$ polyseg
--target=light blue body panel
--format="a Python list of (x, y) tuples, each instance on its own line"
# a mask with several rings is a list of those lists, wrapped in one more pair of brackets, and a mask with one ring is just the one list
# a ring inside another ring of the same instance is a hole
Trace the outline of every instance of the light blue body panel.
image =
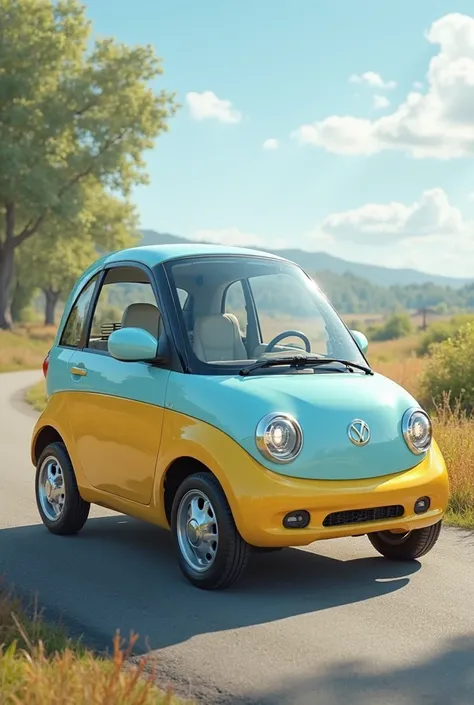
[[(171, 373), (165, 402), (169, 408), (209, 423), (224, 432), (238, 443), (260, 463), (272, 471), (285, 475), (300, 478), (338, 480), (377, 477), (403, 471), (416, 465), (424, 459), (424, 455), (414, 455), (408, 448), (401, 432), (401, 419), (407, 408), (419, 405), (408, 393), (395, 383), (380, 375), (369, 376), (347, 373), (284, 374), (274, 375), (263, 374), (245, 377), (202, 376)], [(300, 423), (303, 433), (303, 449), (294, 461), (284, 465), (273, 463), (262, 456), (256, 447), (255, 438), (256, 427), (261, 418), (269, 412), (284, 412), (293, 415)], [(348, 427), (357, 417), (369, 423), (371, 438), (369, 445), (358, 447), (351, 443), (348, 436)]]
[(119, 397), (129, 400), (156, 405), (161, 407), (165, 407), (167, 385), (170, 371), (152, 366), (145, 362), (125, 362), (117, 360), (111, 356), (85, 350), (77, 350), (69, 362), (69, 366), (84, 367), (87, 371), (87, 376), (78, 376), (70, 374), (70, 379), (68, 389)]

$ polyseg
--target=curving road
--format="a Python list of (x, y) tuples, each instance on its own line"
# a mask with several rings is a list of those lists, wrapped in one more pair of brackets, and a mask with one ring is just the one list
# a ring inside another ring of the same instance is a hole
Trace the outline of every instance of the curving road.
[(258, 703), (268, 705), (471, 705), (474, 701), (474, 534), (446, 528), (436, 548), (418, 565), (393, 565), (378, 557), (365, 538), (323, 542), (307, 550), (294, 549), (256, 557), (243, 580), (230, 592), (208, 593), (195, 590), (182, 579), (174, 561), (167, 533), (111, 512), (95, 509), (81, 534), (71, 538), (52, 537), (40, 524), (33, 493), (33, 469), (29, 461), (29, 440), (36, 415), (22, 402), (23, 390), (41, 377), (37, 372), (0, 375), (0, 571), (24, 594), (36, 593), (50, 615), (61, 614), (72, 630), (84, 631), (91, 644), (109, 648), (116, 627), (126, 637), (132, 630), (139, 633), (143, 650), (148, 643), (161, 685), (171, 681), (178, 693), (196, 697), (199, 703)]

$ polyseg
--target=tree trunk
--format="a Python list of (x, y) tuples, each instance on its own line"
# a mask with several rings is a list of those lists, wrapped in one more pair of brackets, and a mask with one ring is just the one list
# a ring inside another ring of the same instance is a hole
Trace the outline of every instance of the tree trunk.
[(10, 312), (10, 289), (13, 276), (14, 262), (14, 253), (13, 244), (7, 241), (4, 245), (0, 247), (0, 329), (9, 330), (12, 324)]
[(11, 329), (10, 302), (10, 289), (13, 278), (14, 270), (14, 253), (15, 245), (14, 238), (15, 216), (15, 206), (12, 202), (5, 205), (5, 239), (2, 245), (0, 240), (0, 329)]
[(11, 302), (10, 307), (11, 317), (13, 324), (19, 323), (24, 320), (24, 312), (31, 304), (35, 291), (35, 289), (28, 284), (23, 284), (20, 278), (15, 273), (13, 287), (11, 291)]
[(59, 293), (49, 289), (47, 290), (43, 290), (45, 297), (45, 326), (55, 326), (55, 311), (56, 307), (59, 297)]

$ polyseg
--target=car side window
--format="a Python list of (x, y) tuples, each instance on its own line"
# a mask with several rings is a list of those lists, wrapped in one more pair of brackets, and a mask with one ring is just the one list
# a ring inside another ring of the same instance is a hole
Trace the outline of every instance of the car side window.
[(108, 338), (112, 332), (124, 326), (144, 328), (158, 338), (161, 320), (155, 295), (150, 281), (143, 270), (131, 267), (111, 268), (107, 273), (98, 296), (97, 302), (92, 319), (91, 327), (86, 346), (88, 348), (108, 352), (107, 344)]
[(98, 275), (95, 275), (88, 283), (79, 295), (71, 310), (60, 339), (59, 345), (78, 348), (80, 344), (84, 323), (87, 317)]
[(238, 320), (240, 328), (244, 335), (247, 328), (248, 320), (246, 306), (246, 302), (242, 282), (239, 280), (231, 284), (226, 290), (224, 304), (224, 313), (233, 314)]

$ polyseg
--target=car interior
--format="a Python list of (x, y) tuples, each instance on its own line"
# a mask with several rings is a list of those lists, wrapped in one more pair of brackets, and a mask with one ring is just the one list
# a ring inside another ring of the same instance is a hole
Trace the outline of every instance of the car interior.
[[(200, 262), (180, 263), (173, 267), (173, 275), (182, 311), (183, 319), (192, 348), (197, 357), (205, 362), (235, 362), (258, 358), (263, 354), (269, 341), (263, 341), (255, 309), (245, 306), (246, 330), (242, 330), (237, 316), (226, 309), (226, 296), (229, 289), (242, 275), (242, 263), (230, 260), (221, 267), (212, 262)], [(110, 270), (100, 293), (87, 347), (106, 352), (108, 337), (114, 330), (127, 327), (138, 327), (146, 330), (156, 337), (160, 336), (163, 329), (162, 319), (149, 281), (145, 272), (137, 268), (123, 267)], [(275, 345), (273, 352), (303, 350), (302, 341), (296, 343)], [(121, 296), (120, 304), (114, 307), (105, 305), (114, 299), (112, 295), (120, 287)], [(268, 273), (268, 267), (256, 262), (252, 276)], [(118, 320), (112, 319), (110, 313), (116, 313), (120, 310), (124, 311)], [(122, 291), (128, 287), (124, 295)]]

